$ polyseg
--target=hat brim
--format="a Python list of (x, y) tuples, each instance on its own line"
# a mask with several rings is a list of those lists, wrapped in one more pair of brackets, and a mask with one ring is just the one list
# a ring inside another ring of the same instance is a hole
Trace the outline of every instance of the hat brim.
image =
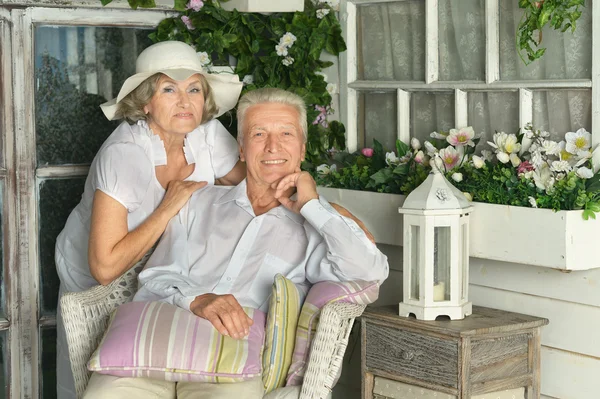
[(211, 88), (212, 94), (218, 109), (215, 118), (234, 108), (239, 98), (243, 85), (237, 74), (210, 74), (203, 70), (187, 69), (167, 69), (150, 72), (138, 73), (128, 78), (123, 84), (116, 98), (100, 105), (101, 108), (106, 117), (110, 120), (114, 120), (119, 102), (134, 90), (144, 81), (151, 76), (157, 73), (162, 73), (177, 81), (185, 80), (195, 74), (200, 74), (204, 76)]

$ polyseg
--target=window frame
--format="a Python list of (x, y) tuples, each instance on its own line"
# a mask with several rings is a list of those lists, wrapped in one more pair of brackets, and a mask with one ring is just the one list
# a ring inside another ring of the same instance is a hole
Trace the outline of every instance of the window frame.
[[(38, 239), (40, 222), (38, 193), (41, 181), (50, 178), (87, 176), (88, 166), (74, 165), (37, 167), (36, 146), (34, 84), (35, 61), (34, 42), (36, 25), (83, 26), (103, 26), (137, 28), (154, 28), (161, 20), (176, 14), (158, 9), (144, 10), (131, 10), (125, 1), (116, 1), (109, 7), (102, 8), (101, 4), (90, 6), (89, 2), (78, 0), (67, 7), (47, 7), (51, 2), (46, 0), (35, 5), (27, 2), (26, 7), (14, 7), (23, 2), (0, 0), (0, 40), (1, 52), (0, 99), (3, 106), (0, 113), (5, 115), (0, 127), (3, 135), (4, 167), (0, 167), (0, 179), (5, 180), (3, 208), (4, 272), (7, 309), (7, 320), (0, 320), (0, 330), (8, 330), (6, 345), (8, 395), (12, 398), (32, 398), (40, 396), (41, 385), (40, 328), (56, 326), (56, 316), (40, 316), (40, 281), (39, 246)], [(88, 8), (72, 8), (80, 5)]]
[[(425, 81), (400, 81), (358, 80), (358, 64), (357, 7), (363, 5), (373, 5), (416, 0), (341, 0), (340, 9), (342, 32), (347, 45), (347, 51), (340, 54), (340, 112), (342, 121), (346, 126), (346, 145), (349, 152), (357, 151), (360, 140), (358, 136), (358, 98), (361, 92), (371, 92), (375, 91), (396, 92), (397, 98), (397, 138), (406, 143), (410, 142), (410, 93), (416, 91), (441, 92), (454, 91), (455, 103), (455, 127), (459, 128), (468, 126), (468, 112), (467, 91), (517, 91), (519, 95), (519, 127), (523, 128), (533, 120), (533, 89), (591, 89), (592, 118), (591, 125), (592, 132), (600, 128), (600, 50), (592, 44), (592, 79), (530, 80), (509, 81), (500, 79), (499, 18), (499, 0), (485, 0), (486, 38), (486, 55), (485, 82), (438, 81), (439, 67), (439, 47), (438, 0), (420, 0), (425, 2), (425, 22), (426, 26), (425, 43)], [(592, 13), (592, 43), (600, 43), (600, 0), (595, 0), (587, 11)], [(592, 146), (600, 144), (600, 133), (592, 134)]]

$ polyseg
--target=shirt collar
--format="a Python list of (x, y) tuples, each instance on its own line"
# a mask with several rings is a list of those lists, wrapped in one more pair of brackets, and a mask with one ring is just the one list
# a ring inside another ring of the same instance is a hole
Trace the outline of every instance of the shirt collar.
[[(141, 130), (150, 140), (153, 157), (154, 166), (158, 166), (167, 165), (167, 156), (165, 147), (163, 142), (158, 135), (154, 134), (144, 119), (137, 122), (137, 124)], [(183, 148), (186, 161), (188, 165), (196, 163), (193, 150), (190, 139), (201, 134), (203, 127), (202, 125), (186, 135)]]
[[(247, 180), (245, 179), (230, 190), (227, 191), (222, 197), (215, 201), (215, 205), (219, 205), (233, 201), (235, 201), (237, 205), (249, 212), (253, 216), (255, 216), (251, 204), (247, 195)], [(302, 215), (294, 213), (294, 212), (281, 205), (270, 210), (267, 214), (272, 214), (280, 218), (283, 217), (287, 217), (297, 224), (303, 225), (304, 221), (304, 217)]]

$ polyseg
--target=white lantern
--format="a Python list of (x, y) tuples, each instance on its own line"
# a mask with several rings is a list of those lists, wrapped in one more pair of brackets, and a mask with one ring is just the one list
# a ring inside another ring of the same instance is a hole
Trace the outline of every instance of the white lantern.
[(438, 316), (445, 315), (453, 319), (461, 319), (472, 313), (472, 304), (468, 302), (469, 244), (469, 214), (473, 209), (463, 193), (456, 188), (434, 167), (434, 170), (422, 184), (409, 194), (399, 212), (404, 214), (403, 300), (399, 305), (399, 316), (407, 316), (412, 313), (420, 320), (434, 320)]

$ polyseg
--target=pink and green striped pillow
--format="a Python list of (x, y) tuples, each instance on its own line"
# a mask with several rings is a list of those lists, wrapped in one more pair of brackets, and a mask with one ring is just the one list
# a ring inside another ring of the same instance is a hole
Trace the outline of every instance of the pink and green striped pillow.
[(131, 302), (120, 306), (112, 315), (109, 326), (98, 348), (92, 356), (88, 364), (88, 369), (99, 373), (125, 377), (144, 377), (171, 381), (224, 382), (237, 382), (261, 376), (261, 363), (264, 340), (265, 314), (259, 310), (248, 308), (243, 308), (254, 322), (247, 337), (238, 340), (222, 335), (206, 320), (196, 316), (188, 311), (172, 305), (160, 302)]
[(324, 281), (315, 284), (311, 288), (302, 307), (297, 329), (292, 363), (289, 369), (286, 386), (301, 385), (306, 369), (312, 341), (314, 337), (322, 308), (329, 303), (334, 302), (346, 302), (366, 305), (372, 303), (378, 298), (379, 290), (379, 284), (375, 282), (356, 281), (342, 282)]

